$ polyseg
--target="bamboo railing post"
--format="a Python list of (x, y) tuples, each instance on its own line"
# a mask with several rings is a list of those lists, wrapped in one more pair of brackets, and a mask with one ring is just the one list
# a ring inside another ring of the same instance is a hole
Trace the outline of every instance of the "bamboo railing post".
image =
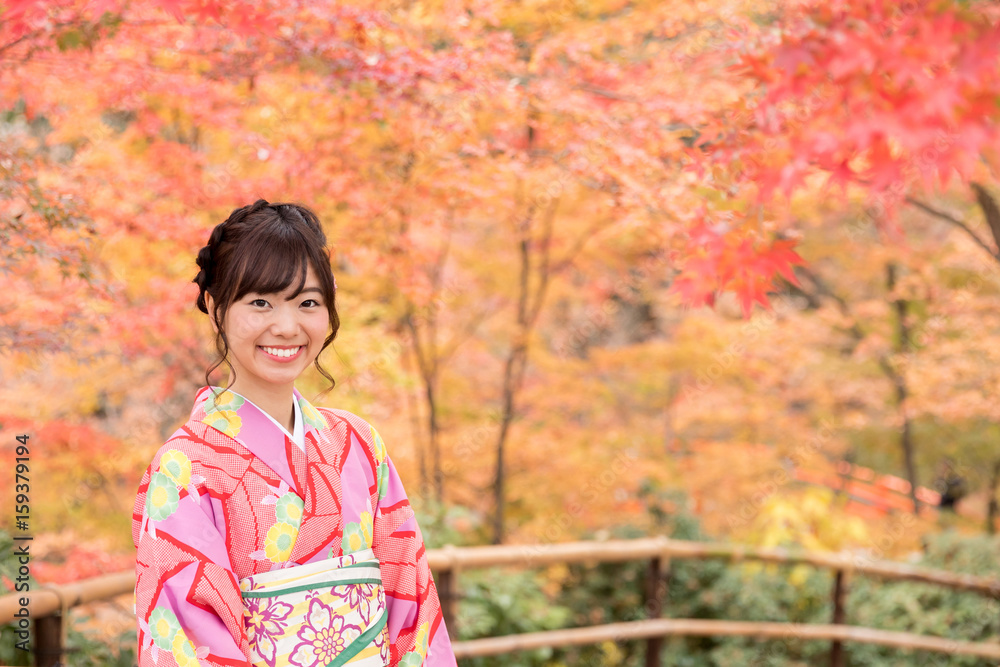
[(455, 545), (447, 544), (441, 550), (447, 555), (448, 563), (439, 573), (437, 579), (439, 583), (439, 597), (442, 607), (442, 615), (451, 641), (458, 641), (457, 614), (457, 564), (455, 556)]
[(456, 616), (454, 610), (454, 577), (452, 569), (448, 569), (439, 573), (440, 588), (439, 593), (444, 621), (448, 630), (449, 635), (452, 641), (457, 641), (457, 635)]
[[(845, 605), (846, 589), (845, 573), (843, 569), (837, 569), (835, 572), (833, 595), (834, 610), (832, 623), (835, 624), (843, 625), (846, 619)], [(845, 663), (845, 657), (842, 643), (838, 638), (832, 642), (831, 651), (831, 667), (844, 667)]]
[(35, 666), (40, 667), (57, 667), (62, 665), (63, 642), (63, 616), (58, 613), (37, 618), (34, 622), (35, 628), (35, 641), (34, 648)]
[[(650, 560), (648, 565), (644, 598), (646, 614), (646, 619), (655, 619), (661, 616), (663, 604), (663, 599), (661, 595), (661, 567), (662, 563), (660, 557), (655, 557)], [(662, 643), (662, 636), (653, 636), (647, 639), (645, 667), (660, 667), (660, 655)]]

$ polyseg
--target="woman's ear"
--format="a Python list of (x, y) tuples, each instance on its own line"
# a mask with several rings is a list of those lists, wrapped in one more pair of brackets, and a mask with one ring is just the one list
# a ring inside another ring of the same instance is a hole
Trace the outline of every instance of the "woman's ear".
[(205, 295), (205, 300), (211, 325), (212, 325), (214, 331), (218, 334), (219, 329), (217, 324), (215, 320), (214, 311), (214, 303), (211, 295), (206, 292)]

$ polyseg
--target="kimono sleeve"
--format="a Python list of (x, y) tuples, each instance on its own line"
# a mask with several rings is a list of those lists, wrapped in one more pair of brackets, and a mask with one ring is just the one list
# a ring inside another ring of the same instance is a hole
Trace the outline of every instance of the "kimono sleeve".
[(190, 458), (178, 449), (168, 449), (157, 456), (145, 472), (135, 500), (132, 525), (133, 539), (137, 548), (135, 592), (139, 667), (183, 667), (209, 664), (221, 667), (250, 667), (249, 646), (243, 623), (243, 605), (237, 578), (232, 570), (223, 532), (225, 524), (216, 521), (211, 498), (204, 487), (202, 478), (192, 474)]
[(456, 667), (456, 661), (444, 621), (438, 594), (427, 562), (424, 543), (411, 506), (396, 470), (377, 431), (371, 428), (375, 458), (378, 500), (373, 520), (373, 550), (380, 563), (387, 604), (391, 665), (405, 667)]

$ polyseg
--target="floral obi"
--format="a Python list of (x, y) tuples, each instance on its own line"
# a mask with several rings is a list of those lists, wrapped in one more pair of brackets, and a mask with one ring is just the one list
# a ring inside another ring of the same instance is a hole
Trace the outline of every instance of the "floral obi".
[(384, 667), (389, 664), (389, 650), (386, 603), (378, 560), (370, 548), (336, 558), (255, 574), (239, 581), (244, 605), (244, 623), (251, 650), (251, 663), (256, 667), (339, 667), (346, 664), (355, 667)]

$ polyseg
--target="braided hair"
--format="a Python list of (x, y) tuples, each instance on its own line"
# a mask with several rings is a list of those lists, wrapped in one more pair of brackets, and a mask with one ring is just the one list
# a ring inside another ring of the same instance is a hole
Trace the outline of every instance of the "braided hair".
[[(211, 386), (209, 375), (225, 361), (230, 370), (229, 389), (235, 380), (236, 372), (229, 360), (229, 343), (222, 323), (231, 304), (251, 292), (264, 294), (285, 291), (298, 275), (297, 291), (303, 290), (309, 263), (317, 275), (329, 313), (331, 329), (320, 350), (320, 354), (336, 337), (340, 323), (335, 304), (336, 283), (332, 273), (326, 237), (316, 214), (304, 206), (292, 203), (270, 203), (262, 198), (252, 204), (233, 210), (227, 219), (213, 229), (207, 244), (199, 250), (196, 261), (200, 270), (192, 281), (200, 287), (196, 305), (200, 311), (209, 315), (217, 326), (215, 345), (220, 358), (205, 372), (206, 385)], [(322, 394), (329, 392), (335, 384), (335, 380), (320, 363), (318, 354), (313, 366), (332, 384)], [(206, 294), (211, 296), (214, 308), (209, 312)]]

